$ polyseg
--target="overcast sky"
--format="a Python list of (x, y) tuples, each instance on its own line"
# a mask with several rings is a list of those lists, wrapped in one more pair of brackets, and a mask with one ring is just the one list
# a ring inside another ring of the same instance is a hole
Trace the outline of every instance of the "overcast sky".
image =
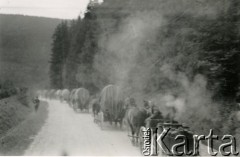
[(84, 13), (89, 0), (0, 0), (0, 14), (20, 14), (34, 16), (39, 16), (56, 18), (67, 19), (73, 19), (78, 17), (79, 15)]

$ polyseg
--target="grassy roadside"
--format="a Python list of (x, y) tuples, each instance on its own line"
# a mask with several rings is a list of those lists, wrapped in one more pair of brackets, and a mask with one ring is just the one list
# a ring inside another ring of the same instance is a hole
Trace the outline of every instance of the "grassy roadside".
[[(32, 112), (32, 103), (28, 103), (28, 102), (23, 100), (21, 95), (16, 95), (11, 97), (3, 99), (0, 100), (0, 137), (2, 137), (11, 129), (18, 125), (26, 119)], [(24, 96), (25, 100), (26, 100), (26, 96)]]
[(23, 155), (25, 150), (26, 150), (31, 143), (38, 132), (41, 128), (47, 118), (48, 114), (48, 103), (43, 101), (41, 101), (41, 103), (37, 112), (34, 112), (29, 115), (23, 122), (14, 128), (8, 131), (8, 132), (5, 136), (0, 139), (0, 154), (3, 155)]

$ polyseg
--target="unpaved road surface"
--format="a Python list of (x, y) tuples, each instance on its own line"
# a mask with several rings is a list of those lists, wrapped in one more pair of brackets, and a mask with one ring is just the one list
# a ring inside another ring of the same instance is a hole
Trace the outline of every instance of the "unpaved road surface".
[(93, 122), (93, 118), (91, 114), (81, 113), (76, 113), (65, 103), (61, 103), (58, 101), (48, 101), (49, 105), (49, 113), (48, 118), (40, 131), (34, 139), (33, 143), (30, 146), (25, 152), (25, 155), (65, 155), (81, 155), (85, 156), (89, 155), (94, 156), (98, 155), (105, 156), (121, 155), (130, 156), (141, 156), (140, 152), (138, 148), (133, 146), (132, 145), (125, 131), (121, 131), (120, 129), (113, 126), (111, 127), (106, 125), (104, 130), (101, 130), (99, 126)]
[[(45, 123), (39, 132), (34, 138), (29, 148), (25, 151), (25, 155), (29, 156), (32, 155), (42, 156), (43, 155), (64, 155), (93, 156), (142, 156), (138, 148), (133, 146), (132, 145), (127, 135), (127, 132), (120, 129), (116, 127), (105, 124), (102, 131), (99, 126), (93, 122), (93, 118), (91, 114), (83, 113), (75, 113), (72, 108), (69, 107), (68, 104), (64, 103), (54, 100), (47, 100), (49, 105), (48, 110), (48, 117)], [(201, 144), (200, 147), (200, 152), (201, 156), (210, 156), (207, 152), (207, 147)]]

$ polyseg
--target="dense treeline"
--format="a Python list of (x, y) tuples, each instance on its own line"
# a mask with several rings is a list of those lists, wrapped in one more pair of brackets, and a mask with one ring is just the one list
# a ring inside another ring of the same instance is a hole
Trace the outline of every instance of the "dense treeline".
[(50, 74), (53, 88), (69, 88), (84, 87), (88, 89), (93, 93), (100, 91), (105, 85), (112, 83), (120, 85), (124, 90), (127, 95), (144, 98), (150, 98), (160, 105), (171, 105), (177, 108), (176, 119), (187, 123), (191, 125), (192, 129), (202, 132), (207, 132), (210, 127), (218, 128), (219, 131), (235, 133), (234, 126), (227, 122), (236, 120), (236, 116), (234, 117), (237, 106), (236, 100), (239, 92), (239, 53), (240, 49), (239, 24), (240, 15), (238, 11), (240, 6), (238, 0), (219, 0), (215, 1), (207, 0), (194, 1), (190, 0), (106, 0), (100, 5), (89, 5), (88, 9), (83, 19), (79, 18), (68, 23), (63, 21), (56, 29), (53, 40)]

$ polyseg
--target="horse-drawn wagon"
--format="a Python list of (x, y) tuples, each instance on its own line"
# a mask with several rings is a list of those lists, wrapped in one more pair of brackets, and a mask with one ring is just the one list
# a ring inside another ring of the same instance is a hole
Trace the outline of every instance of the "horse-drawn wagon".
[(95, 117), (95, 121), (99, 123), (102, 129), (102, 127), (104, 122), (109, 122), (112, 126), (112, 123), (115, 123), (116, 125), (119, 123), (121, 128), (122, 124), (122, 121), (124, 117), (125, 113), (123, 98), (123, 95), (121, 90), (118, 86), (114, 85), (109, 85), (104, 88), (103, 89), (100, 96), (100, 108), (101, 110), (99, 114)]
[(84, 88), (79, 88), (74, 92), (73, 97), (73, 102), (72, 100), (73, 105), (73, 109), (76, 111), (81, 110), (81, 111), (86, 110), (87, 112), (89, 111), (89, 107), (90, 95), (88, 90)]
[(69, 97), (70, 99), (69, 95), (70, 97), (70, 91), (68, 89), (64, 89), (63, 91), (62, 89), (61, 96), (61, 100), (60, 98), (61, 102), (65, 102), (63, 101), (68, 102), (69, 102)]

